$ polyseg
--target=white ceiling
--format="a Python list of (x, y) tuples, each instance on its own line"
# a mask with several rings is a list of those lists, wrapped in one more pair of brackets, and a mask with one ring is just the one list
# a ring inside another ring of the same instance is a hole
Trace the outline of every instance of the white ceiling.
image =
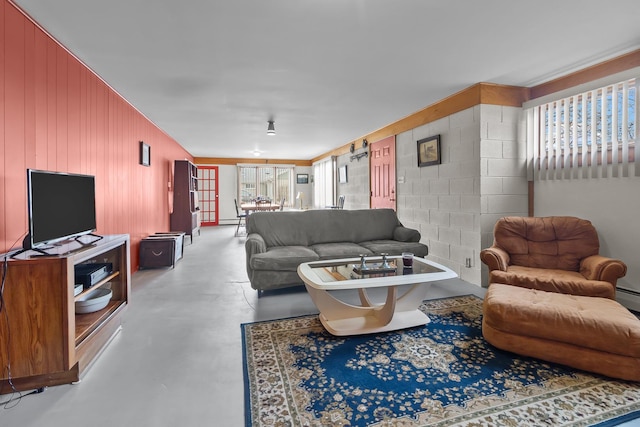
[[(131, 103), (190, 152), (197, 157), (251, 157), (257, 149), (265, 159), (310, 159), (350, 142), (480, 81), (528, 87), (583, 67), (640, 48), (640, 0), (628, 0), (232, 0), (12, 0)], [(267, 120), (274, 118), (277, 136), (266, 136)]]

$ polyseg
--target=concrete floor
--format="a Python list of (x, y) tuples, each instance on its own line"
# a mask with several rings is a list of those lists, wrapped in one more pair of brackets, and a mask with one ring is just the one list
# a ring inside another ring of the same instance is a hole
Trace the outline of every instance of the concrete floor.
[[(123, 328), (83, 377), (81, 383), (47, 388), (44, 393), (27, 396), (9, 409), (0, 406), (0, 427), (73, 427), (78, 426), (107, 427), (152, 426), (157, 427), (244, 426), (244, 394), (241, 349), (241, 323), (318, 313), (304, 288), (284, 293), (267, 294), (258, 299), (257, 292), (250, 287), (245, 270), (244, 238), (234, 237), (235, 226), (206, 227), (191, 245), (187, 239), (184, 257), (173, 269), (142, 270), (132, 274), (132, 295)], [(460, 280), (454, 279), (433, 284), (428, 297), (433, 298), (473, 293), (482, 296), (485, 290)], [(0, 402), (6, 401), (11, 395), (1, 395)]]

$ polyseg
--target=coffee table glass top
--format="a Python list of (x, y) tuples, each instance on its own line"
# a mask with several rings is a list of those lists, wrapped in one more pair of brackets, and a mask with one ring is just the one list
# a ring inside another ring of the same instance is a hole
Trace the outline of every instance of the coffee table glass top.
[(387, 265), (396, 271), (390, 271), (376, 272), (382, 268), (382, 262), (381, 258), (366, 258), (366, 264), (369, 269), (365, 274), (360, 274), (360, 261), (345, 263), (344, 260), (340, 261), (314, 262), (309, 265), (319, 279), (326, 283), (348, 280), (366, 279), (371, 278), (383, 277), (404, 276), (417, 274), (440, 273), (445, 271), (434, 266), (415, 259), (412, 267), (403, 267), (401, 258), (387, 257)]

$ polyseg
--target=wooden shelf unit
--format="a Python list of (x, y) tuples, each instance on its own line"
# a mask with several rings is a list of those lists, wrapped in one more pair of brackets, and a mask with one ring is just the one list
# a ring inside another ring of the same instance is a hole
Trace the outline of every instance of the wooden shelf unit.
[[(130, 288), (130, 243), (128, 235), (109, 235), (89, 247), (65, 255), (29, 258), (29, 253), (21, 254), (22, 259), (10, 259), (7, 263), (7, 273), (4, 292), (4, 313), (0, 311), (0, 394), (12, 393), (8, 370), (9, 362), (11, 367), (11, 382), (18, 391), (48, 386), (76, 382), (120, 329), (123, 315), (129, 302)], [(74, 266), (86, 263), (112, 263), (112, 273), (78, 295), (74, 296), (75, 275)], [(112, 296), (107, 306), (100, 311), (84, 314), (75, 314), (75, 302), (82, 294), (101, 287), (111, 287)], [(0, 268), (0, 273), (4, 268), (4, 263)]]
[(200, 233), (200, 208), (198, 194), (198, 171), (197, 166), (187, 160), (175, 160), (174, 167), (174, 185), (173, 212), (171, 213), (170, 220), (171, 231), (180, 231), (190, 236), (192, 242), (195, 232)]

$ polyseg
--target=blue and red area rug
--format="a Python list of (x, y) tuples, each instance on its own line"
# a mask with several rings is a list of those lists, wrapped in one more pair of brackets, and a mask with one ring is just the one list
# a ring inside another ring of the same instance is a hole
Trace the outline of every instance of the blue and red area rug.
[(347, 337), (334, 337), (326, 332), (315, 315), (242, 325), (245, 391), (246, 426), (474, 426), (611, 426), (640, 417), (640, 384), (615, 380), (503, 352), (486, 343), (481, 334), (482, 300), (473, 295), (425, 301), (421, 309), (429, 315), (431, 322), (425, 326), (382, 334)]

